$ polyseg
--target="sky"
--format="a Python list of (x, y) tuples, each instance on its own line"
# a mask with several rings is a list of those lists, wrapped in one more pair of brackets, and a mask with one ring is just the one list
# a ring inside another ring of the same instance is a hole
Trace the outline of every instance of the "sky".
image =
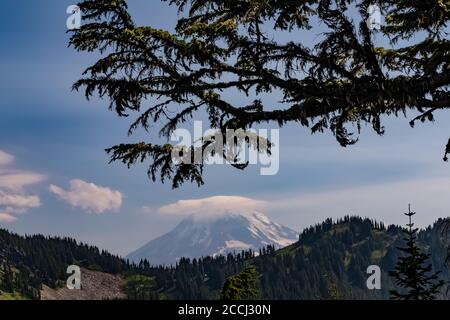
[[(274, 220), (299, 231), (328, 217), (338, 218), (347, 215), (358, 215), (382, 220), (386, 223), (405, 224), (403, 214), (410, 202), (418, 213), (416, 221), (421, 227), (433, 223), (437, 218), (449, 216), (450, 167), (442, 160), (444, 147), (449, 136), (448, 127), (450, 115), (444, 112), (437, 113), (435, 123), (418, 124), (413, 130), (408, 124), (414, 113), (402, 118), (385, 120), (386, 134), (380, 137), (369, 128), (363, 129), (358, 145), (341, 148), (330, 133), (311, 135), (310, 130), (290, 124), (280, 130), (280, 168), (277, 175), (261, 176), (256, 166), (242, 172), (227, 166), (207, 167), (205, 175), (206, 186), (187, 185), (172, 191), (170, 184), (153, 183), (146, 177), (146, 167), (142, 165), (129, 169), (119, 164), (108, 164), (109, 159), (104, 149), (119, 143), (139, 141), (147, 137), (141, 132), (136, 138), (126, 136), (130, 121), (121, 119), (107, 109), (109, 102), (96, 99), (87, 102), (82, 93), (70, 91), (72, 85), (96, 58), (94, 54), (78, 53), (67, 47), (66, 8), (75, 2), (63, 0), (21, 0), (1, 0), (0, 5), (0, 217), (0, 227), (22, 234), (67, 235), (123, 256), (173, 228), (184, 216), (195, 211), (212, 214), (223, 209), (234, 210), (239, 207), (264, 212)], [(175, 12), (159, 1), (130, 0), (130, 10), (138, 23), (171, 29), (177, 17)]]

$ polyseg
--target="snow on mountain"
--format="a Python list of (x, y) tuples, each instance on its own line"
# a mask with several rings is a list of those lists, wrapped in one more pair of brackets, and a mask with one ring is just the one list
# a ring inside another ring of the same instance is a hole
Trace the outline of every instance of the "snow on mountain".
[(251, 213), (231, 213), (206, 218), (193, 215), (180, 222), (173, 230), (158, 238), (151, 241), (139, 249), (129, 254), (127, 258), (136, 263), (145, 258), (153, 265), (163, 265), (175, 264), (181, 257), (197, 258), (207, 256), (225, 255), (231, 252), (237, 252), (250, 249), (257, 250), (270, 244), (278, 248), (287, 246), (298, 240), (298, 233), (286, 227), (272, 221), (262, 213), (255, 211)]

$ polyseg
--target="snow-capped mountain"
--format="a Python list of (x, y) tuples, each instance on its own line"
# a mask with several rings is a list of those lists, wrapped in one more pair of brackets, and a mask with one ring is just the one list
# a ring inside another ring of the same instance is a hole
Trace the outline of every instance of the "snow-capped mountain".
[(262, 213), (255, 212), (243, 214), (227, 214), (212, 218), (203, 218), (194, 215), (185, 219), (170, 232), (150, 242), (126, 257), (132, 261), (137, 262), (145, 258), (153, 265), (167, 264), (174, 264), (182, 257), (196, 258), (210, 256), (251, 249), (255, 251), (270, 244), (278, 248), (287, 246), (298, 240), (298, 233), (286, 227), (272, 221)]

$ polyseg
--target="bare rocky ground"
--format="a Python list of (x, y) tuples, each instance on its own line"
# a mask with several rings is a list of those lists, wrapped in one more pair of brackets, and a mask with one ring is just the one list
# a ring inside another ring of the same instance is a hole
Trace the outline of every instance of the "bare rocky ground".
[(114, 275), (101, 272), (82, 269), (81, 276), (81, 283), (82, 287), (81, 290), (70, 290), (66, 287), (54, 289), (44, 286), (41, 292), (41, 300), (102, 300), (125, 299), (126, 297), (123, 291), (123, 288), (125, 284), (125, 279), (120, 275)]

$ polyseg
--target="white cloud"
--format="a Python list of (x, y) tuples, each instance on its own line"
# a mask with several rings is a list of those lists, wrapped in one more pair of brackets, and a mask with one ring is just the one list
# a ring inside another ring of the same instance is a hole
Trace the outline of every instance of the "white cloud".
[(8, 213), (0, 213), (0, 223), (11, 223), (17, 220), (18, 219), (14, 216)]
[(17, 220), (17, 214), (22, 214), (27, 212), (33, 208), (39, 207), (41, 204), (40, 198), (36, 195), (32, 195), (26, 194), (26, 187), (36, 184), (44, 180), (46, 176), (32, 172), (18, 170), (12, 167), (16, 158), (8, 153), (0, 149), (0, 223), (10, 223)]
[(5, 207), (5, 211), (12, 213), (24, 213), (30, 209), (38, 207), (41, 205), (40, 199), (37, 195), (33, 195), (11, 194), (5, 193), (0, 190), (0, 206)]
[(0, 172), (0, 188), (7, 189), (13, 191), (22, 191), (25, 187), (39, 183), (45, 180), (45, 176), (35, 173), (31, 172), (19, 171), (9, 171), (5, 170)]
[(412, 210), (418, 212), (414, 219), (417, 226), (424, 227), (430, 225), (440, 217), (450, 217), (450, 178), (435, 178), (433, 179), (420, 179), (398, 182), (341, 189), (337, 190), (310, 194), (302, 194), (280, 195), (272, 198), (268, 203), (268, 211), (273, 214), (282, 215), (282, 222), (297, 229), (301, 229), (320, 222), (327, 218), (340, 218), (346, 215), (357, 215), (376, 219), (387, 224), (396, 224), (403, 225), (407, 222), (403, 213), (407, 210), (408, 204), (412, 204)]
[(0, 151), (0, 166), (8, 165), (14, 162), (14, 156), (11, 155), (1, 150)]
[(60, 187), (55, 185), (50, 185), (49, 190), (60, 198), (68, 203), (75, 208), (80, 208), (86, 212), (100, 214), (109, 211), (117, 211), (121, 209), (123, 198), (121, 192), (113, 190), (107, 187), (99, 186), (93, 183), (90, 183), (77, 179), (70, 181), (70, 189), (66, 191)]
[(201, 199), (185, 200), (181, 200), (171, 204), (159, 208), (158, 213), (166, 215), (194, 215), (198, 217), (214, 217), (230, 213), (247, 213), (255, 211), (261, 211), (266, 205), (264, 201), (257, 200), (238, 196), (217, 196)]
[[(314, 193), (296, 192), (280, 194), (262, 195), (258, 198), (266, 200), (264, 201), (235, 196), (221, 196), (202, 199), (188, 200), (182, 200), (159, 208), (157, 212), (164, 215), (172, 215), (176, 216), (191, 215), (199, 217), (213, 217), (230, 212), (245, 213), (255, 211), (261, 211), (285, 225), (299, 231), (310, 226), (321, 222), (330, 217), (336, 219), (349, 215), (368, 217), (389, 224), (405, 225), (407, 221), (403, 214), (411, 203), (413, 211), (417, 212), (414, 221), (418, 227), (425, 227), (433, 223), (438, 219), (450, 216), (450, 177), (438, 177), (440, 178), (417, 179), (373, 185), (344, 188)], [(156, 212), (150, 207), (146, 207), (145, 212)]]

